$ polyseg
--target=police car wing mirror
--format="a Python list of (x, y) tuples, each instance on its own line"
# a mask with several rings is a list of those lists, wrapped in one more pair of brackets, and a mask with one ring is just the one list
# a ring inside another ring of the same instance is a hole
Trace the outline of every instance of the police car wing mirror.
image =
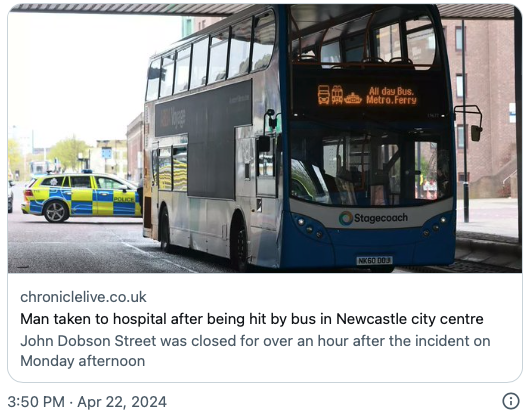
[(270, 151), (271, 143), (271, 141), (270, 136), (262, 135), (257, 138), (257, 152), (258, 154), (262, 153), (266, 153)]
[(121, 185), (117, 188), (120, 190), (126, 193), (128, 189), (129, 188), (125, 185)]
[(471, 128), (471, 140), (474, 142), (479, 142), (480, 140), (481, 134), (483, 130), (481, 127), (474, 125), (472, 125)]

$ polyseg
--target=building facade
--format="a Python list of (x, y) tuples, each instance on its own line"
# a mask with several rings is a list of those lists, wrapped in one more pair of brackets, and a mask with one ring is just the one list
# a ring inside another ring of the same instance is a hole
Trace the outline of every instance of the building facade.
[[(465, 58), (466, 104), (477, 104), (483, 115), (481, 142), (471, 142), (470, 126), (479, 123), (479, 115), (467, 115), (467, 167), (470, 197), (494, 197), (509, 196), (515, 191), (517, 163), (516, 147), (515, 99), (514, 44), (514, 21), (470, 21), (465, 21)], [(454, 105), (463, 105), (462, 34), (462, 21), (444, 20), (443, 22), (449, 57)], [(458, 114), (455, 127), (457, 154), (457, 173), (459, 188), (458, 197), (462, 198), (461, 185), (464, 181), (464, 127), (462, 114)]]
[(97, 173), (103, 173), (114, 174), (126, 180), (128, 171), (127, 154), (127, 140), (97, 140), (95, 147), (89, 149), (89, 165), (90, 169)]
[(128, 175), (130, 180), (137, 182), (143, 177), (143, 163), (144, 141), (144, 132), (143, 113), (140, 113), (127, 127), (127, 148), (128, 170)]

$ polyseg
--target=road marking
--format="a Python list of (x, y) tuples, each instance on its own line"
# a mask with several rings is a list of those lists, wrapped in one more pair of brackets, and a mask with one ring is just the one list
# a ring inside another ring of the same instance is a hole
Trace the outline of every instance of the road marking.
[[(179, 264), (163, 258), (159, 260), (161, 260), (191, 273), (199, 273), (196, 271), (188, 268)], [(159, 257), (145, 251), (128, 243), (124, 242), (122, 242), (122, 244), (132, 248), (150, 257), (152, 257), (158, 259)]]

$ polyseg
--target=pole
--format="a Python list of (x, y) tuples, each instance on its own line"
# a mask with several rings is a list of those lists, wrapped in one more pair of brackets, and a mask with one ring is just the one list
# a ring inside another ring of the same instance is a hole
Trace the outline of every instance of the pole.
[[(464, 196), (464, 222), (469, 224), (469, 189), (467, 165), (467, 147), (468, 141), (466, 113), (464, 110), (463, 115), (463, 121), (464, 143), (464, 182), (463, 186)], [(465, 57), (466, 51), (465, 49), (466, 45), (465, 22), (466, 21), (462, 20), (461, 35), (462, 33), (462, 87), (463, 105), (465, 110), (466, 102), (466, 76)]]

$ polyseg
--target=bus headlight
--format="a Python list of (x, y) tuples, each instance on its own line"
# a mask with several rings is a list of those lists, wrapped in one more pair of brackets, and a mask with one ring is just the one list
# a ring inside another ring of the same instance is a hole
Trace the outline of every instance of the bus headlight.
[(297, 221), (298, 225), (302, 227), (303, 226), (305, 225), (305, 221), (304, 218), (299, 218)]
[(447, 223), (447, 219), (445, 217), (441, 217), (440, 219), (440, 223), (442, 224), (446, 224)]

